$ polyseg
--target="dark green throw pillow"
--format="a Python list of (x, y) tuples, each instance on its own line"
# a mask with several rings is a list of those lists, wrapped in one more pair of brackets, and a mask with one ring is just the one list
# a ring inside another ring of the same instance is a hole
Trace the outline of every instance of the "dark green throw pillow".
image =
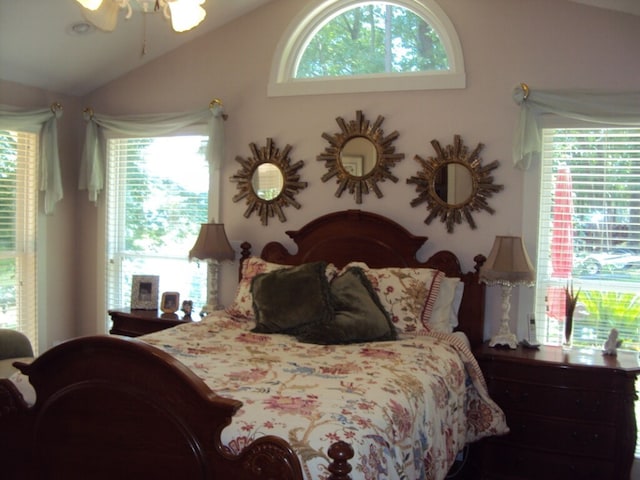
[(331, 318), (332, 312), (329, 296), (329, 286), (326, 274), (326, 262), (313, 262), (294, 267), (282, 269), (267, 273), (257, 275), (252, 281), (251, 289), (256, 325), (251, 331), (258, 333), (280, 333), (295, 334), (302, 327), (326, 321)]
[(339, 344), (358, 343), (372, 341), (394, 340), (398, 337), (395, 329), (387, 313), (362, 269), (355, 267), (351, 267), (344, 273), (333, 280), (330, 285), (330, 290), (334, 313), (333, 318), (323, 323), (306, 326), (296, 337), (300, 342), (320, 344)]

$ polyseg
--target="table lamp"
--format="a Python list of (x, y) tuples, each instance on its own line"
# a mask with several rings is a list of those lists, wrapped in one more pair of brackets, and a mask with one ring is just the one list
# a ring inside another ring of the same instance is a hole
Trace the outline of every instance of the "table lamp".
[(218, 304), (218, 265), (220, 261), (234, 259), (235, 253), (225, 233), (224, 224), (218, 223), (207, 223), (201, 224), (201, 228), (195, 244), (189, 253), (189, 260), (195, 258), (207, 261), (208, 266), (207, 279), (207, 303), (202, 309), (200, 315), (205, 316), (221, 308)]
[(487, 260), (480, 270), (479, 274), (480, 280), (488, 285), (502, 285), (502, 316), (501, 323), (498, 333), (491, 338), (489, 346), (494, 347), (500, 345), (504, 345), (513, 349), (517, 348), (518, 343), (516, 335), (510, 331), (509, 318), (511, 289), (515, 285), (523, 284), (533, 286), (535, 278), (535, 272), (527, 253), (522, 238), (514, 236), (496, 236), (494, 244)]

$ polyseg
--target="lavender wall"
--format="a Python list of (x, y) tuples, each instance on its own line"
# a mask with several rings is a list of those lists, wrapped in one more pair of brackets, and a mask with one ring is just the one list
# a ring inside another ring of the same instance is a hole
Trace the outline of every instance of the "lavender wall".
[[(521, 234), (527, 211), (535, 215), (535, 205), (523, 209), (524, 173), (511, 167), (511, 140), (518, 109), (511, 99), (512, 88), (523, 81), (533, 88), (579, 88), (619, 90), (637, 89), (640, 76), (640, 58), (635, 51), (640, 39), (640, 18), (559, 0), (438, 0), (455, 27), (463, 47), (467, 80), (466, 89), (268, 98), (266, 89), (275, 48), (282, 33), (305, 5), (299, 0), (276, 0), (221, 28), (203, 36), (88, 95), (82, 102), (100, 113), (117, 114), (184, 111), (204, 107), (215, 97), (223, 99), (230, 119), (226, 122), (226, 155), (222, 172), (222, 219), (232, 241), (249, 240), (258, 252), (268, 239), (286, 240), (285, 230), (296, 229), (318, 215), (342, 209), (361, 208), (392, 217), (414, 233), (430, 237), (420, 254), (426, 257), (443, 246), (459, 254), (465, 268), (470, 268), (475, 253), (489, 253), (495, 234)], [(437, 139), (446, 146), (456, 134), (460, 134), (469, 147), (484, 142), (483, 161), (501, 160), (501, 167), (495, 171), (495, 182), (506, 187), (490, 201), (497, 214), (477, 213), (477, 231), (462, 224), (451, 236), (440, 223), (424, 224), (425, 207), (412, 208), (409, 203), (416, 195), (413, 187), (404, 181), (419, 170), (413, 155), (432, 156), (431, 139)], [(392, 171), (400, 179), (399, 183), (382, 182), (383, 199), (368, 195), (359, 208), (350, 195), (335, 198), (336, 184), (319, 181), (326, 168), (314, 158), (326, 148), (321, 132), (337, 133), (336, 116), (350, 119), (361, 109), (369, 119), (383, 114), (385, 131), (399, 130), (400, 136), (394, 146), (406, 156)], [(227, 179), (240, 168), (234, 157), (250, 155), (249, 142), (263, 143), (270, 136), (281, 146), (292, 144), (291, 160), (305, 160), (305, 167), (299, 172), (310, 185), (297, 196), (302, 209), (287, 208), (287, 223), (272, 221), (264, 228), (255, 217), (244, 218), (245, 205), (231, 202), (236, 188)], [(98, 329), (104, 312), (102, 293), (102, 203), (93, 208), (80, 194), (75, 209), (78, 229), (69, 238), (70, 243), (77, 234), (83, 246), (80, 256), (82, 263), (72, 289), (79, 292), (75, 329), (70, 334), (91, 333)], [(235, 264), (223, 267), (222, 300), (226, 305), (232, 300), (237, 281)], [(487, 312), (490, 321), (485, 335), (490, 336), (500, 315), (500, 296), (497, 288), (489, 288)], [(76, 172), (67, 172), (75, 180)]]

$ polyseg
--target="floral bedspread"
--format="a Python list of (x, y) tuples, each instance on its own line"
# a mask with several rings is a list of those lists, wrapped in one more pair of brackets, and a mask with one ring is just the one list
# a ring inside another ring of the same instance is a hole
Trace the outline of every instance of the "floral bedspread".
[(242, 401), (243, 406), (223, 433), (223, 443), (235, 453), (258, 437), (271, 434), (285, 438), (299, 454), (307, 479), (321, 480), (329, 477), (327, 449), (336, 440), (348, 441), (354, 448), (353, 479), (444, 479), (463, 444), (491, 435), (508, 432), (503, 412), (488, 396), (477, 364), (462, 342), (452, 341), (450, 335), (424, 336), (390, 342), (328, 346), (298, 343), (293, 337), (250, 333), (253, 322), (236, 322), (221, 312), (202, 321), (158, 332), (139, 338), (168, 352), (189, 367), (218, 394)]

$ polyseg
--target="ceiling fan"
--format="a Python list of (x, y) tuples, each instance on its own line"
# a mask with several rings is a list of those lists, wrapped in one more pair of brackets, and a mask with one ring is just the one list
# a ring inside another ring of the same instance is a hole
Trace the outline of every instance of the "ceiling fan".
[(146, 13), (162, 12), (165, 18), (171, 21), (172, 29), (177, 32), (187, 31), (197, 26), (205, 19), (206, 11), (202, 6), (206, 0), (75, 0), (83, 7), (83, 14), (88, 22), (101, 30), (111, 32), (116, 28), (119, 10), (126, 10), (125, 19), (130, 19), (134, 11)]

